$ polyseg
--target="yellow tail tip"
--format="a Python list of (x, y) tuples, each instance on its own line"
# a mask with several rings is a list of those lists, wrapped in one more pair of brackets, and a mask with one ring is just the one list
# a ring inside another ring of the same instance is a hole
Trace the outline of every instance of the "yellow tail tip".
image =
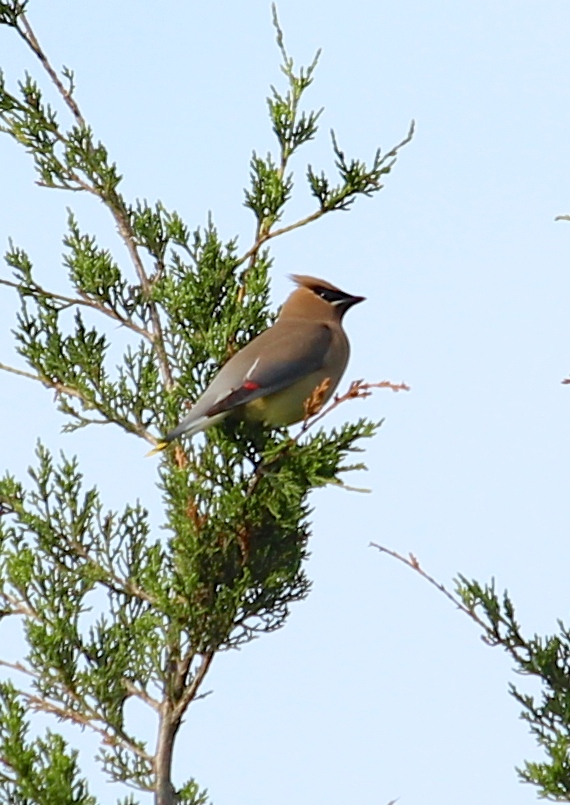
[(162, 451), (168, 446), (169, 442), (165, 441), (159, 441), (155, 447), (147, 453), (145, 457), (149, 457), (154, 455), (157, 454)]

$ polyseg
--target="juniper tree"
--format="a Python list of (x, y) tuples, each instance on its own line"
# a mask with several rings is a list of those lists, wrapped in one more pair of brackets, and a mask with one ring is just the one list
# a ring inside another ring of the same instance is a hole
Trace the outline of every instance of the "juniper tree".
[(485, 584), (459, 574), (453, 592), (428, 574), (413, 555), (405, 556), (384, 546), (372, 543), (374, 547), (403, 563), (440, 591), (459, 610), (469, 617), (477, 626), (485, 643), (490, 646), (503, 648), (513, 662), (514, 670), (523, 677), (533, 677), (540, 685), (540, 695), (527, 693), (521, 685), (509, 684), (509, 692), (521, 707), (521, 717), (529, 726), (531, 733), (546, 756), (543, 761), (527, 761), (516, 771), (521, 781), (536, 786), (540, 797), (559, 802), (570, 802), (570, 629), (560, 619), (557, 633), (549, 635), (526, 635), (516, 616), (515, 606), (507, 590), (498, 593), (495, 580)]
[[(30, 738), (29, 717), (36, 710), (93, 731), (100, 739), (100, 763), (110, 779), (153, 794), (157, 805), (205, 803), (206, 794), (193, 779), (174, 785), (170, 775), (175, 742), (183, 718), (198, 695), (216, 653), (242, 645), (285, 624), (291, 605), (307, 596), (309, 584), (304, 568), (310, 530), (308, 497), (313, 488), (342, 483), (342, 474), (358, 465), (350, 457), (380, 424), (361, 419), (327, 431), (317, 389), (307, 403), (307, 417), (297, 433), (228, 421), (202, 438), (168, 448), (157, 469), (167, 538), (150, 530), (148, 510), (137, 501), (116, 512), (108, 510), (97, 488), (86, 486), (77, 458), (53, 454), (40, 441), (28, 479), (20, 480), (7, 472), (0, 481), (0, 602), (2, 618), (20, 622), (27, 646), (26, 655), (16, 663), (0, 660), (12, 678), (0, 684), (0, 802), (87, 805), (95, 802), (78, 766), (77, 753), (54, 729)], [(275, 154), (251, 156), (251, 181), (244, 198), (256, 224), (252, 243), (242, 250), (236, 238), (224, 240), (211, 219), (205, 227), (191, 228), (162, 202), (131, 201), (123, 196), (119, 169), (88, 123), (78, 102), (72, 70), (55, 71), (26, 16), (27, 0), (0, 1), (0, 21), (34, 53), (50, 81), (53, 99), (46, 100), (37, 80), (27, 74), (15, 89), (0, 75), (0, 130), (23, 146), (34, 162), (40, 186), (84, 193), (106, 206), (126, 252), (121, 262), (70, 213), (64, 241), (67, 293), (43, 286), (25, 249), (11, 244), (5, 260), (12, 273), (0, 278), (0, 285), (20, 298), (14, 339), (26, 369), (2, 363), (0, 368), (52, 389), (67, 432), (108, 422), (150, 446), (177, 423), (188, 400), (196, 399), (222, 363), (274, 320), (269, 304), (270, 240), (331, 213), (349, 209), (357, 197), (377, 193), (412, 131), (387, 154), (378, 150), (370, 163), (346, 157), (333, 134), (332, 142), (338, 175), (334, 180), (308, 165), (306, 176), (315, 206), (304, 218), (286, 224), (283, 217), (295, 183), (289, 162), (303, 144), (315, 137), (321, 112), (301, 109), (302, 96), (313, 80), (319, 54), (307, 68), (297, 68), (287, 52), (275, 13), (274, 21), (286, 89), (271, 88), (267, 109), (277, 142)], [(158, 714), (156, 745), (145, 746), (125, 716), (125, 705), (131, 698)], [(129, 341), (118, 363), (109, 357), (109, 325), (121, 327)], [(102, 603), (94, 624), (85, 629), (80, 616), (94, 592)], [(366, 385), (359, 382), (332, 403), (369, 393)]]

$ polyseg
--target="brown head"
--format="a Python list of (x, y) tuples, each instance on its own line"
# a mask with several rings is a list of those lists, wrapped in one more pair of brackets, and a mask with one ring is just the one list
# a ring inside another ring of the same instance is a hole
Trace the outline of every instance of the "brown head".
[(291, 279), (299, 286), (284, 303), (278, 318), (306, 318), (318, 321), (333, 321), (340, 322), (348, 309), (358, 303), (364, 301), (365, 297), (350, 295), (327, 281), (305, 275), (291, 275)]

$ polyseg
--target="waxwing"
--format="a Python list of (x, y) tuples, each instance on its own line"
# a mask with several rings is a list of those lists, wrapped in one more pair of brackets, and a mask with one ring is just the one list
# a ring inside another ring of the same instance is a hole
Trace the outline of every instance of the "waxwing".
[(193, 435), (232, 415), (276, 426), (285, 426), (302, 420), (305, 415), (305, 403), (311, 395), (327, 378), (330, 382), (324, 394), (323, 404), (332, 396), (345, 370), (349, 356), (349, 343), (342, 326), (343, 315), (351, 307), (365, 298), (348, 294), (326, 281), (303, 275), (293, 275), (292, 279), (298, 285), (285, 302), (274, 325), (256, 337), (225, 364), (180, 424), (160, 441), (152, 453), (162, 450), (172, 441), (183, 434)]

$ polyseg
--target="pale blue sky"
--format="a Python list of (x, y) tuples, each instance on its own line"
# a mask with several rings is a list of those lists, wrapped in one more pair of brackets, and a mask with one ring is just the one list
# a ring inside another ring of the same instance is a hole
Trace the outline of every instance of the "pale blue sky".
[[(507, 657), (481, 643), (475, 627), (415, 575), (367, 547), (371, 539), (417, 555), (428, 570), (447, 584), (458, 572), (510, 588), (525, 631), (551, 632), (568, 609), (568, 490), (570, 389), (559, 383), (570, 371), (569, 274), (570, 226), (553, 218), (570, 210), (570, 6), (561, 0), (391, 2), (284, 0), (278, 5), (288, 47), (297, 61), (309, 62), (318, 46), (324, 50), (309, 101), (325, 108), (321, 135), (293, 163), (301, 182), (305, 164), (331, 166), (328, 131), (332, 125), (346, 154), (370, 158), (378, 144), (388, 148), (403, 137), (413, 117), (418, 129), (380, 195), (275, 243), (273, 297), (277, 305), (289, 291), (289, 272), (316, 273), (369, 300), (346, 316), (354, 352), (347, 378), (406, 380), (413, 388), (407, 396), (384, 392), (337, 413), (387, 419), (365, 456), (371, 472), (353, 482), (374, 489), (368, 496), (330, 490), (314, 494), (314, 533), (309, 571), (315, 586), (308, 600), (296, 606), (285, 629), (217, 660), (207, 686), (215, 693), (195, 706), (177, 745), (176, 768), (180, 778), (193, 773), (218, 805), (383, 805), (396, 797), (401, 805), (522, 805), (536, 801), (536, 791), (518, 783), (513, 766), (541, 756), (506, 689), (513, 677)], [(54, 63), (75, 68), (82, 109), (125, 175), (125, 192), (176, 208), (191, 226), (204, 223), (209, 209), (224, 236), (248, 245), (254, 223), (242, 204), (251, 150), (274, 147), (265, 107), (268, 84), (281, 81), (268, 1), (230, 3), (34, 0), (29, 15)], [(2, 465), (21, 475), (32, 460), (38, 434), (52, 448), (78, 454), (89, 482), (99, 482), (108, 506), (141, 498), (159, 514), (154, 465), (138, 441), (106, 428), (62, 437), (50, 393), (16, 378), (2, 376)], [(104, 210), (89, 199), (38, 189), (27, 156), (5, 138), (0, 140), (0, 243), (4, 249), (9, 236), (29, 251), (44, 281), (64, 288), (60, 258), (67, 206), (127, 264)], [(9, 32), (0, 32), (0, 60), (9, 82), (37, 66)], [(0, 360), (9, 360), (13, 298), (0, 294)], [(307, 192), (300, 186), (290, 216), (310, 210)], [(110, 787), (99, 781), (92, 786), (103, 802), (113, 802)]]

